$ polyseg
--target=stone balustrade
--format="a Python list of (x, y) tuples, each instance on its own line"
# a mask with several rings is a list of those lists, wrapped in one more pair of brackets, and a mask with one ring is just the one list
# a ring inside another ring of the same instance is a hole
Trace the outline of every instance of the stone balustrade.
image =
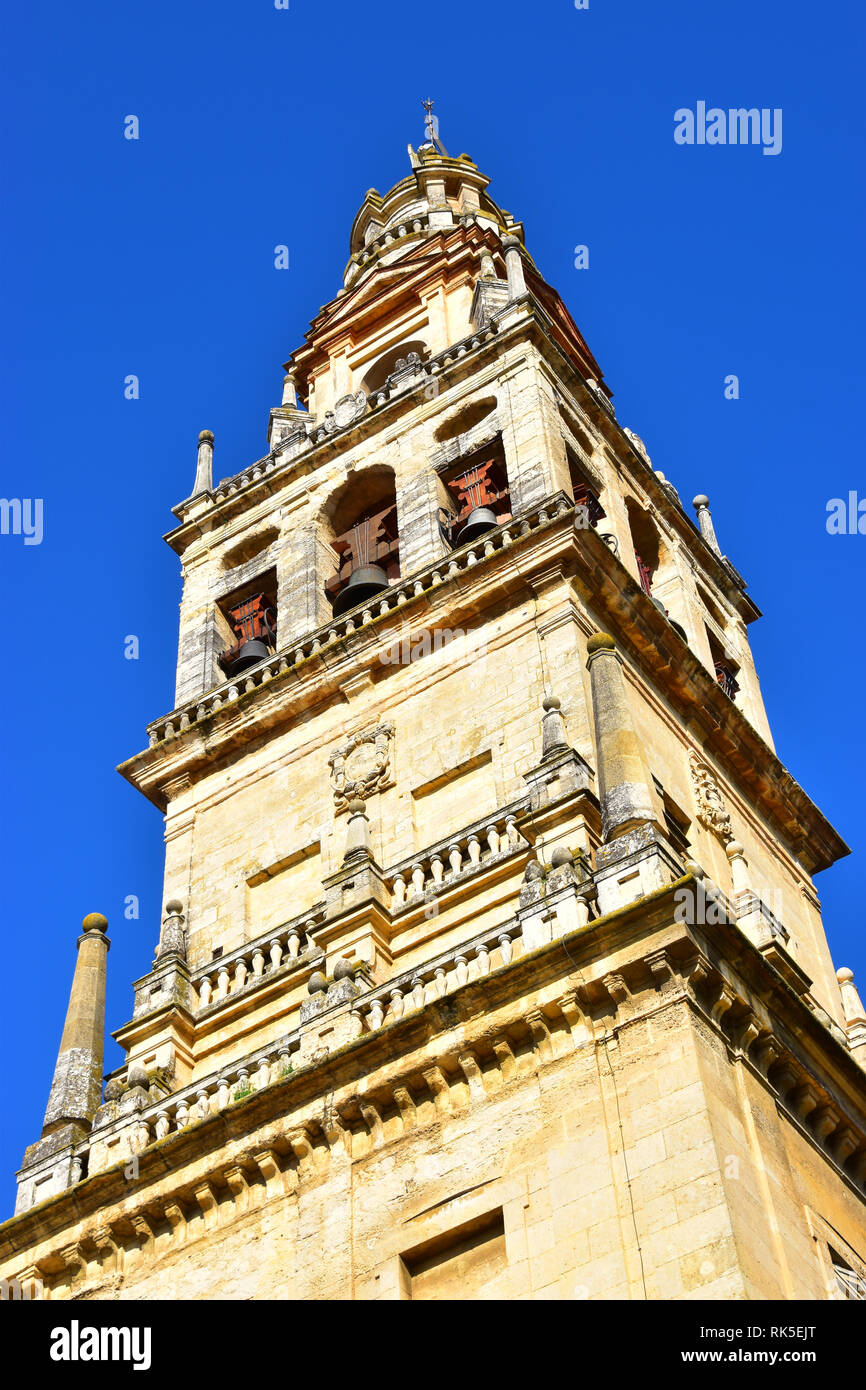
[(390, 380), (380, 389), (372, 393), (369, 403), (371, 410), (383, 405), (393, 397), (402, 394), (409, 387), (416, 390), (426, 382), (431, 380), (448, 367), (477, 349), (490, 340), (499, 329), (495, 317), (488, 324), (430, 358), (425, 362), (418, 362), (414, 373), (408, 370), (401, 374), (398, 382), (389, 385)]
[(517, 917), (512, 917), (500, 925), (450, 949), (414, 968), (395, 975), (384, 984), (357, 998), (352, 1005), (352, 1011), (362, 1022), (366, 1030), (374, 1032), (388, 1023), (395, 1022), (406, 1015), (442, 998), (470, 981), (483, 978), (498, 968), (508, 965), (520, 951), (522, 943), (521, 929)]
[[(293, 1057), (300, 1045), (300, 1034), (296, 1031), (259, 1050), (254, 1054), (141, 1109), (136, 1118), (133, 1151), (138, 1152), (152, 1142), (160, 1140), (266, 1087), (291, 1075)], [(104, 1132), (95, 1131), (92, 1138), (102, 1139), (115, 1126), (108, 1126)]]
[[(101, 1143), (120, 1130), (132, 1129), (131, 1148), (134, 1153), (293, 1074), (293, 1060), (301, 1047), (302, 1029), (296, 1029), (253, 1053), (159, 1100), (143, 1105), (132, 1121), (128, 1115), (95, 1129), (81, 1152), (82, 1158), (92, 1143)], [(354, 999), (350, 1008), (366, 1031), (373, 1031), (444, 996), (472, 980), (480, 979), (510, 963), (522, 950), (520, 922), (514, 917), (432, 958), (422, 965), (403, 972)]]
[(542, 503), (446, 555), (409, 579), (395, 583), (367, 603), (359, 605), (307, 635), (303, 640), (269, 658), (201, 698), (175, 710), (168, 716), (153, 722), (147, 729), (150, 746), (172, 740), (198, 722), (229, 706), (242, 695), (281, 676), (369, 625), (394, 616), (410, 601), (455, 578), (539, 530), (556, 518), (574, 510), (573, 500), (560, 491)]
[(198, 1010), (202, 1011), (256, 985), (262, 980), (292, 967), (306, 948), (310, 934), (324, 919), (324, 906), (320, 904), (280, 927), (211, 962), (193, 974), (191, 982), (196, 995)]
[(430, 225), (427, 213), (405, 218), (406, 219), (386, 229), (364, 245), (352, 258), (357, 266), (361, 267), (376, 259), (396, 242), (411, 234), (418, 235)]
[(517, 827), (517, 817), (528, 803), (522, 800), (440, 843), (421, 854), (406, 860), (385, 876), (392, 893), (392, 910), (397, 914), (432, 897), (467, 876), (530, 847)]

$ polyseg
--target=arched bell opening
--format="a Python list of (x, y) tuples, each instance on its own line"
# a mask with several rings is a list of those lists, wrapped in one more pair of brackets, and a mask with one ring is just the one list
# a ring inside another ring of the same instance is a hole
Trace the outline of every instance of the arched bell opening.
[(217, 605), (217, 626), (227, 644), (217, 657), (218, 666), (230, 681), (275, 653), (277, 640), (277, 591), (276, 574), (272, 570), (221, 599)]
[(660, 566), (661, 552), (659, 536), (656, 528), (646, 511), (630, 496), (626, 501), (626, 507), (634, 552), (640, 584), (646, 594), (652, 596), (653, 585)]
[(351, 477), (331, 500), (323, 515), (323, 538), (334, 557), (334, 568), (325, 581), (324, 590), (335, 617), (339, 616), (360, 604), (370, 602), (400, 577), (396, 495), (394, 474), (389, 468), (372, 467)]
[(445, 493), (439, 521), (450, 545), (455, 549), (478, 539), (484, 534), (512, 518), (510, 491), (501, 439), (497, 438), (447, 470), (441, 477)]
[(606, 518), (606, 513), (600, 499), (601, 489), (581, 466), (573, 450), (566, 445), (566, 451), (571, 487), (576, 510), (576, 525), (596, 529), (600, 521)]

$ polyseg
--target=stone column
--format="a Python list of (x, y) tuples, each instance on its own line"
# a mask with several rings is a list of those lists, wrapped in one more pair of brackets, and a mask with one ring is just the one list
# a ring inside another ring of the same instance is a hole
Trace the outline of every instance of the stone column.
[(197, 471), (192, 496), (197, 496), (202, 493), (211, 491), (213, 485), (212, 474), (214, 435), (210, 430), (202, 430), (199, 435), (198, 444)]
[(173, 899), (165, 904), (165, 911), (157, 954), (157, 960), (171, 954), (175, 954), (186, 960), (186, 934), (184, 925), (183, 906), (179, 900)]
[(587, 647), (591, 685), (599, 790), (602, 808), (604, 837), (607, 842), (622, 835), (638, 824), (655, 820), (649, 776), (628, 704), (621, 659), (610, 636), (599, 632), (590, 637)]
[(716, 535), (711, 515), (709, 509), (709, 500), (706, 495), (700, 494), (693, 499), (693, 505), (696, 509), (699, 527), (702, 535), (709, 547), (720, 557), (722, 555)]
[(77, 939), (78, 953), (67, 1013), (42, 1130), (43, 1138), (67, 1124), (79, 1124), (88, 1128), (100, 1104), (104, 1049), (106, 966), (109, 939), (106, 934), (107, 922), (104, 916), (95, 913), (83, 918), (83, 934)]
[(369, 858), (371, 854), (371, 845), (369, 821), (366, 814), (366, 806), (364, 801), (359, 798), (354, 798), (348, 804), (349, 818), (347, 828), (346, 850), (344, 856), (344, 861), (359, 858)]
[(515, 300), (528, 292), (525, 279), (519, 238), (513, 235), (508, 235), (501, 239), (505, 254), (506, 268), (510, 301)]

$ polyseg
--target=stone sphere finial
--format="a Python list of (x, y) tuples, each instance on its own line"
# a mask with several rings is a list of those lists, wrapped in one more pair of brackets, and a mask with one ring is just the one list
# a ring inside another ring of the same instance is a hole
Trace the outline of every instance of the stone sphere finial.
[(729, 859), (746, 854), (743, 845), (734, 840), (730, 840), (726, 846), (726, 853)]
[(559, 846), (552, 852), (551, 859), (551, 864), (554, 869), (574, 862), (572, 852), (565, 846)]
[(172, 899), (165, 904), (165, 911), (166, 915), (181, 915), (183, 911), (183, 905), (179, 899)]
[(542, 701), (543, 709), (547, 712), (554, 710), (559, 710), (561, 707), (561, 702), (558, 697), (552, 694), (546, 694)]
[(325, 992), (327, 988), (327, 980), (325, 975), (320, 971), (316, 971), (311, 976), (308, 982), (308, 992), (311, 996), (320, 993)]
[(589, 638), (587, 645), (587, 654), (591, 655), (596, 652), (602, 650), (615, 650), (615, 643), (613, 638), (608, 634), (601, 632), (597, 632)]
[(695, 509), (699, 510), (702, 508), (709, 506), (709, 499), (707, 495), (703, 494), (699, 494), (693, 498), (693, 505)]
[(85, 932), (93, 931), (106, 932), (108, 925), (107, 917), (99, 913), (89, 913), (82, 921), (82, 928)]
[(366, 810), (366, 804), (360, 797), (354, 797), (347, 803), (347, 808), (351, 816), (352, 815), (365, 814)]
[(340, 958), (334, 966), (333, 977), (334, 981), (338, 982), (344, 979), (349, 979), (354, 980), (355, 972), (355, 968), (351, 961), (345, 958)]
[(840, 967), (836, 972), (836, 976), (837, 980), (840, 985), (853, 983), (854, 977), (853, 971), (847, 967)]
[(204, 443), (213, 444), (214, 440), (214, 436), (213, 432), (207, 429), (200, 431), (198, 438), (200, 443)]

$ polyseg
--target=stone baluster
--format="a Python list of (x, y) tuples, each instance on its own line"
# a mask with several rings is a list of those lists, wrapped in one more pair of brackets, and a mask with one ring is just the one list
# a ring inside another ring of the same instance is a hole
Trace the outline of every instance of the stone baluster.
[(422, 864), (417, 862), (412, 865), (411, 874), (411, 880), (412, 886), (411, 897), (414, 899), (420, 898), (424, 893), (425, 872)]
[(218, 968), (216, 998), (220, 1000), (226, 998), (229, 992), (229, 986), (230, 976), (228, 968), (225, 964)]
[(171, 1123), (168, 1111), (162, 1110), (157, 1113), (155, 1128), (155, 1133), (157, 1141), (164, 1139), (170, 1133), (171, 1127)]
[(225, 1076), (221, 1076), (217, 1081), (216, 1106), (218, 1110), (222, 1110), (230, 1101), (230, 1089), (228, 1081)]
[(270, 1067), (266, 1056), (262, 1056), (259, 1061), (255, 1075), (255, 1079), (256, 1089), (261, 1089), (269, 1084), (270, 1080)]
[(432, 855), (430, 862), (432, 877), (434, 884), (438, 885), (442, 883), (444, 878), (444, 861), (439, 853)]
[(199, 1089), (196, 1094), (196, 1098), (195, 1109), (197, 1118), (202, 1119), (206, 1118), (209, 1113), (210, 1107), (208, 1093), (206, 1089)]
[(469, 969), (467, 957), (462, 954), (458, 954), (455, 958), (455, 970), (458, 987), (464, 985), (468, 982)]
[(245, 958), (240, 958), (236, 963), (235, 967), (234, 982), (234, 993), (244, 988), (246, 980), (248, 967)]
[(299, 931), (294, 929), (289, 932), (287, 939), (287, 945), (288, 955), (290, 960), (296, 960), (299, 954), (301, 940)]
[(264, 953), (259, 946), (254, 951), (252, 957), (252, 969), (254, 978), (259, 979), (264, 974), (265, 962), (265, 958)]
[(459, 844), (454, 843), (448, 846), (448, 856), (450, 868), (452, 876), (458, 876), (462, 870), (463, 858), (462, 850)]
[(412, 1007), (416, 1009), (422, 1008), (424, 1004), (424, 986), (422, 977), (416, 974), (411, 981), (411, 999)]
[(381, 999), (376, 998), (371, 1003), (368, 1015), (368, 1023), (371, 1031), (376, 1031), (382, 1026), (384, 1019), (384, 1007)]
[(468, 847), (470, 863), (474, 868), (479, 865), (481, 858), (481, 846), (480, 841), (477, 835), (473, 834), (468, 837)]
[(499, 832), (495, 823), (492, 823), (486, 826), (485, 831), (489, 851), (491, 856), (495, 856), (499, 853), (500, 843)]
[(395, 908), (401, 908), (404, 904), (406, 900), (406, 880), (404, 875), (401, 873), (394, 876), (393, 884), (393, 891)]
[(502, 963), (507, 966), (511, 961), (513, 957), (513, 949), (511, 936), (506, 932), (499, 935), (498, 942)]
[(198, 986), (199, 1000), (200, 1007), (204, 1008), (210, 1004), (212, 996), (213, 984), (212, 980), (210, 976), (204, 976), (200, 981)]
[(246, 1092), (249, 1087), (249, 1070), (245, 1067), (240, 1067), (238, 1073), (238, 1078), (235, 1090), (235, 1097), (238, 1092), (242, 1093)]
[(175, 1114), (176, 1118), (176, 1126), (178, 1130), (184, 1129), (189, 1121), (189, 1106), (187, 1100), (180, 1100), (177, 1105)]
[(279, 938), (274, 938), (269, 943), (269, 954), (272, 972), (279, 969), (282, 959), (282, 946)]
[(435, 996), (442, 998), (447, 992), (447, 972), (444, 966), (440, 966), (435, 969), (434, 975), (433, 986)]
[(390, 1011), (395, 1021), (402, 1018), (404, 1010), (403, 991), (399, 988), (395, 988), (390, 991), (391, 1006)]
[(477, 968), (479, 977), (484, 977), (490, 972), (490, 962), (489, 949), (487, 945), (482, 943), (476, 949), (476, 954)]

